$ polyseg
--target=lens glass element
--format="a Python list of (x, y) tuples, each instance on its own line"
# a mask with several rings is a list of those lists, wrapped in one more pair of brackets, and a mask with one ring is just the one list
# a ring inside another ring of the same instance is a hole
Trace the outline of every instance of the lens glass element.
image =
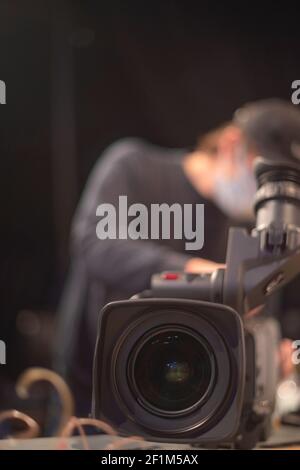
[(138, 347), (131, 367), (133, 380), (140, 400), (148, 407), (165, 412), (181, 413), (200, 403), (207, 396), (214, 377), (214, 357), (202, 337), (191, 331), (178, 328), (173, 330), (165, 329), (153, 334)]

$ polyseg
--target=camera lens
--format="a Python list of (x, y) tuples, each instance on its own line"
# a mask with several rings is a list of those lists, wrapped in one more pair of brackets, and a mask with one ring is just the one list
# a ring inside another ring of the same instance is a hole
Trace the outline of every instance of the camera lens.
[(215, 377), (215, 363), (213, 354), (203, 338), (191, 330), (181, 328), (169, 329), (161, 329), (149, 335), (137, 345), (130, 363), (131, 378), (140, 401), (148, 410), (158, 414), (185, 414), (204, 402), (209, 395)]

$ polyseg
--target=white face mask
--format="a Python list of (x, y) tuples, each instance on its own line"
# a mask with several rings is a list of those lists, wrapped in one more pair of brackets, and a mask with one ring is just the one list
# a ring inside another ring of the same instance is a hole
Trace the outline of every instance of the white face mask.
[(234, 177), (226, 177), (222, 171), (218, 171), (216, 175), (214, 201), (219, 208), (230, 218), (245, 222), (250, 222), (254, 220), (254, 211), (253, 209), (254, 199), (257, 187), (253, 171), (249, 167), (245, 153), (239, 149), (236, 156), (236, 169)]

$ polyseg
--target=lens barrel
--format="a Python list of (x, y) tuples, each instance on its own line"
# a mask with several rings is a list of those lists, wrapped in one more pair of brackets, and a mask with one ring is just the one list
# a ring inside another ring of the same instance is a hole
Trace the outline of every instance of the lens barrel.
[(278, 252), (283, 252), (287, 249), (291, 250), (299, 245), (300, 237), (300, 163), (285, 161), (273, 162), (262, 158), (258, 158), (255, 164), (255, 171), (258, 185), (258, 189), (255, 197), (256, 227), (254, 233), (261, 233), (262, 245), (262, 249), (274, 253), (274, 250)]

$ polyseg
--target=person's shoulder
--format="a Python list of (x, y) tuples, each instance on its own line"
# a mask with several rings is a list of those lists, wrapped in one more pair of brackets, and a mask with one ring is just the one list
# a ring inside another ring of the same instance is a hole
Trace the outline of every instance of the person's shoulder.
[(133, 167), (137, 160), (139, 155), (144, 152), (147, 145), (148, 144), (141, 139), (137, 138), (124, 138), (116, 141), (108, 146), (101, 154), (94, 164), (89, 179), (91, 181), (104, 179), (113, 175), (117, 175), (121, 173), (126, 174), (129, 169)]
[(123, 138), (118, 140), (107, 147), (102, 156), (101, 160), (104, 161), (110, 162), (111, 165), (124, 165), (129, 164), (133, 161), (136, 162), (136, 159), (141, 158), (145, 154), (149, 152), (152, 145), (140, 138), (129, 137), (127, 138)]
[(92, 174), (94, 179), (103, 178), (114, 177), (118, 178), (126, 175), (132, 177), (136, 176), (139, 177), (143, 174), (146, 168), (150, 178), (150, 173), (170, 173), (174, 165), (179, 161), (177, 157), (181, 157), (183, 150), (165, 148), (158, 146), (140, 138), (130, 137), (118, 140), (107, 147), (99, 158), (94, 167)]
[(121, 163), (123, 164), (132, 162), (137, 163), (137, 160), (144, 162), (146, 158), (153, 160), (161, 160), (167, 161), (168, 159), (173, 160), (177, 156), (181, 156), (183, 150), (179, 149), (163, 147), (154, 144), (141, 138), (133, 137), (129, 137), (118, 140), (107, 147), (102, 156), (101, 160), (109, 160), (113, 164), (117, 164)]

